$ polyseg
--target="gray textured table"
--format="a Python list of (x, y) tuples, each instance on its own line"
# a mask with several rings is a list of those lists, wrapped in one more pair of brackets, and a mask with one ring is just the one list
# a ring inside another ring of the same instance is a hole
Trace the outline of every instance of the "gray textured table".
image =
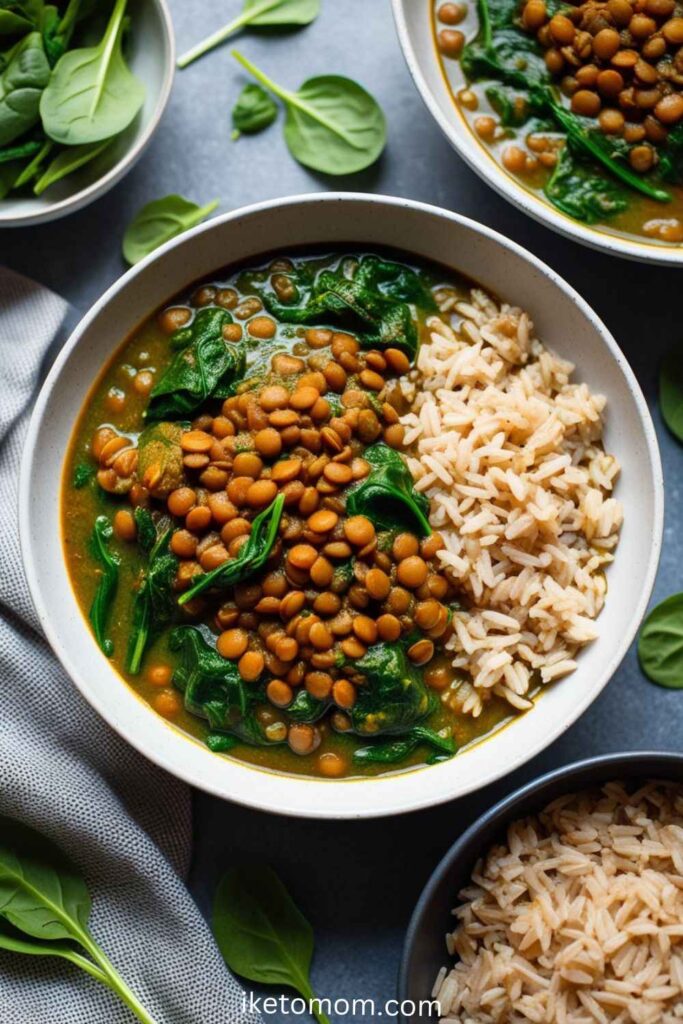
[[(131, 174), (103, 200), (68, 219), (39, 228), (3, 232), (0, 238), (0, 260), (56, 289), (84, 310), (122, 271), (120, 241), (123, 228), (140, 204), (175, 190), (201, 202), (220, 196), (222, 211), (273, 196), (336, 188), (407, 196), (460, 211), (501, 231), (544, 259), (579, 290), (611, 329), (632, 364), (653, 409), (663, 455), (666, 486), (666, 533), (655, 598), (662, 598), (683, 585), (680, 490), (683, 450), (666, 434), (655, 406), (656, 373), (661, 353), (681, 331), (674, 272), (606, 258), (559, 237), (521, 215), (483, 183), (455, 155), (427, 115), (409, 77), (397, 43), (388, 0), (323, 0), (323, 16), (306, 31), (266, 39), (244, 33), (238, 46), (281, 83), (294, 87), (311, 74), (327, 71), (343, 72), (363, 82), (382, 103), (389, 123), (389, 145), (378, 166), (352, 178), (328, 182), (298, 166), (287, 154), (279, 128), (233, 145), (229, 140), (229, 110), (244, 78), (225, 47), (177, 76), (169, 108), (151, 147)], [(416, 898), (437, 859), (478, 811), (535, 774), (585, 756), (624, 749), (682, 749), (683, 695), (651, 686), (641, 675), (632, 650), (601, 697), (560, 740), (520, 771), (474, 797), (406, 817), (363, 823), (322, 823), (271, 817), (197, 794), (195, 823), (196, 845), (191, 888), (206, 911), (218, 876), (232, 859), (268, 859), (284, 877), (315, 926), (318, 946), (313, 978), (319, 993), (335, 998), (392, 998), (404, 929)], [(239, 9), (237, 0), (170, 0), (180, 51)]]

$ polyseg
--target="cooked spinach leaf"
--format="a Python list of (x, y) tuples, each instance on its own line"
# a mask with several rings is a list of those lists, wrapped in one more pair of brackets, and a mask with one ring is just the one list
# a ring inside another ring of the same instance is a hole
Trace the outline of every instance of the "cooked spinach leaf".
[(661, 366), (659, 380), (659, 402), (662, 416), (668, 428), (679, 441), (683, 442), (683, 345), (677, 344), (665, 357)]
[(399, 453), (382, 442), (367, 448), (363, 454), (364, 459), (373, 467), (373, 471), (347, 493), (346, 510), (348, 515), (366, 515), (378, 528), (390, 530), (400, 526), (422, 536), (428, 536), (432, 532), (428, 520), (429, 500), (415, 489), (410, 471)]
[(133, 121), (144, 101), (145, 87), (129, 69), (122, 54), (121, 43), (124, 17), (127, 0), (117, 0), (101, 41), (94, 47), (76, 48), (65, 53), (58, 61), (40, 100), (40, 113), (46, 134), (55, 141), (68, 145), (82, 145), (100, 142), (119, 134)]
[(434, 731), (423, 726), (414, 726), (406, 737), (389, 742), (381, 743), (375, 743), (354, 750), (353, 761), (360, 763), (370, 763), (393, 764), (400, 763), (422, 744), (432, 747), (433, 751), (426, 763), (431, 764), (441, 760), (449, 759), (458, 751), (455, 742), (452, 738), (444, 738)]
[(284, 505), (284, 494), (279, 494), (272, 503), (253, 520), (250, 536), (239, 550), (235, 558), (229, 559), (209, 572), (201, 576), (178, 600), (178, 604), (182, 606), (209, 588), (216, 587), (223, 589), (232, 587), (250, 577), (264, 566), (277, 538), (279, 525)]
[(353, 662), (353, 667), (366, 678), (365, 684), (358, 687), (356, 702), (348, 712), (354, 732), (367, 738), (385, 734), (400, 734), (407, 733), (433, 710), (433, 700), (424, 682), (422, 674), (408, 659), (402, 643), (379, 643), (370, 647), (363, 657)]
[(80, 463), (74, 467), (72, 482), (72, 486), (76, 489), (81, 489), (89, 483), (96, 475), (96, 469), (93, 465), (86, 463)]
[[(246, 363), (246, 350), (244, 344), (225, 342), (222, 328), (233, 320), (228, 310), (207, 307), (198, 311), (190, 326), (184, 329), (182, 337), (186, 342), (150, 393), (150, 400), (144, 416), (148, 419), (177, 419), (189, 417), (208, 400), (214, 398), (224, 399), (231, 395), (244, 374)], [(173, 338), (176, 344), (178, 332)]]
[[(214, 647), (210, 647), (198, 628), (190, 626), (178, 626), (169, 635), (169, 649), (180, 653), (180, 663), (173, 674), (173, 682), (183, 694), (185, 707), (189, 712), (207, 720), (211, 729), (217, 734), (226, 734), (250, 745), (271, 745), (255, 713), (259, 703), (263, 699), (260, 689), (244, 682), (239, 673), (236, 663), (223, 658)], [(215, 734), (212, 738), (212, 750), (219, 745)]]
[(140, 209), (125, 231), (122, 245), (123, 257), (130, 265), (134, 265), (166, 242), (201, 223), (218, 207), (218, 200), (214, 200), (201, 207), (179, 195), (172, 194), (147, 204)]
[(237, 140), (242, 133), (253, 134), (263, 130), (273, 123), (277, 116), (277, 106), (268, 93), (258, 84), (251, 83), (244, 86), (232, 110), (233, 140)]
[(297, 693), (295, 698), (287, 708), (287, 714), (289, 718), (298, 723), (313, 723), (319, 720), (323, 716), (330, 705), (330, 700), (322, 700), (314, 697), (307, 690), (303, 689)]
[(243, 10), (239, 16), (195, 46), (179, 58), (177, 67), (184, 68), (229, 38), (242, 28), (247, 26), (264, 27), (278, 27), (301, 26), (309, 24), (318, 16), (320, 8), (320, 0), (244, 0)]
[(415, 310), (435, 312), (434, 300), (418, 274), (412, 268), (367, 254), (350, 270), (343, 263), (335, 270), (324, 270), (314, 274), (305, 261), (295, 263), (293, 271), (287, 274), (294, 287), (293, 300), (283, 303), (273, 289), (270, 279), (256, 288), (268, 310), (282, 322), (299, 324), (330, 323), (348, 329), (357, 334), (362, 347), (376, 348), (397, 347), (414, 360), (419, 344)]
[(336, 75), (326, 75), (307, 79), (296, 92), (282, 88), (237, 51), (232, 51), (232, 55), (268, 90), (282, 100), (286, 109), (284, 136), (290, 152), (298, 162), (318, 172), (333, 175), (344, 175), (358, 172), (372, 165), (380, 156), (386, 144), (386, 122), (381, 108), (375, 99), (360, 85), (351, 79)]
[(89, 617), (97, 642), (107, 657), (113, 654), (113, 641), (106, 637), (107, 622), (118, 583), (120, 561), (117, 555), (109, 550), (109, 543), (113, 534), (113, 528), (107, 517), (101, 514), (95, 521), (91, 541), (91, 548), (93, 556), (100, 565), (102, 570), (90, 610)]
[(126, 668), (132, 674), (139, 673), (144, 653), (153, 635), (173, 620), (176, 610), (175, 594), (173, 587), (179, 562), (169, 548), (173, 527), (163, 518), (156, 527), (150, 513), (141, 507), (134, 511), (141, 549), (147, 554), (147, 565), (134, 600), (126, 662)]
[(0, 74), (0, 147), (10, 143), (37, 124), (40, 116), (39, 112), (41, 97), (50, 77), (50, 67), (44, 50), (42, 38), (39, 32), (30, 32), (13, 50), (5, 68)]
[(494, 111), (498, 114), (501, 125), (505, 127), (520, 127), (527, 122), (533, 113), (527, 97), (522, 93), (507, 85), (492, 85), (486, 88), (485, 95)]
[(31, 956), (53, 956), (68, 960), (115, 993), (143, 1024), (155, 1023), (90, 933), (88, 923), (91, 907), (90, 895), (78, 868), (45, 836), (12, 819), (1, 817), (0, 822), (0, 949)]
[(557, 208), (572, 217), (589, 224), (598, 223), (628, 208), (628, 199), (623, 187), (618, 183), (606, 177), (593, 173), (585, 161), (579, 161), (573, 157), (570, 146), (566, 145), (561, 152), (555, 168), (544, 189), (545, 194)]
[(291, 986), (307, 1001), (320, 1024), (330, 1024), (311, 988), (310, 969), (314, 946), (312, 927), (298, 909), (276, 874), (268, 867), (251, 864), (230, 869), (219, 884), (214, 901), (212, 927), (219, 949), (228, 967), (240, 976), (257, 983)]
[(638, 656), (642, 669), (651, 681), (665, 688), (683, 689), (683, 592), (671, 596), (654, 607), (647, 616), (641, 629), (638, 644)]

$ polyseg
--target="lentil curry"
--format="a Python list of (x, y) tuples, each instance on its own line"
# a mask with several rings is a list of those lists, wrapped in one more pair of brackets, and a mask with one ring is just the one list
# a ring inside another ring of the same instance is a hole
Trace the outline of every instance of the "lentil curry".
[[(267, 768), (333, 778), (376, 774), (449, 758), (463, 745), (491, 731), (510, 713), (509, 706), (495, 697), (477, 720), (454, 712), (445, 698), (455, 673), (442, 651), (460, 595), (435, 558), (443, 542), (428, 526), (428, 500), (415, 490), (403, 457), (402, 396), (395, 381), (410, 368), (444, 283), (438, 268), (408, 266), (385, 256), (367, 255), (271, 259), (261, 267), (229, 273), (196, 288), (153, 316), (124, 344), (91, 392), (75, 431), (63, 483), (63, 537), (73, 587), (103, 651), (130, 685), (160, 714), (218, 751)], [(466, 282), (450, 280), (452, 294), (467, 294)]]
[(567, 216), (621, 235), (644, 236), (662, 245), (683, 243), (683, 5), (677, 0), (485, 0), (455, 3), (435, 1), (434, 32), (444, 72), (464, 119), (497, 161), (524, 186), (538, 193)]

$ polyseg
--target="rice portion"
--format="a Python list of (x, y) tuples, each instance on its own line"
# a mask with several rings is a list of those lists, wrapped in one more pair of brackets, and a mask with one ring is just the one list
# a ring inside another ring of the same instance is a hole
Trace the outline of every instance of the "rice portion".
[(520, 711), (532, 706), (527, 694), (537, 681), (545, 683), (573, 671), (577, 649), (598, 636), (594, 620), (603, 606), (606, 589), (603, 567), (612, 560), (622, 519), (621, 504), (610, 495), (619, 472), (618, 460), (601, 449), (605, 397), (591, 393), (587, 384), (570, 382), (574, 366), (546, 349), (536, 337), (529, 316), (519, 308), (496, 305), (485, 292), (473, 288), (468, 301), (444, 302), (442, 315), (429, 320), (430, 341), (421, 347), (415, 368), (400, 384), (412, 410), (400, 420), (406, 428), (405, 444), (414, 454), (407, 459), (418, 489), (431, 498), (431, 525), (443, 535), (446, 547), (439, 556), (451, 579), (463, 592), (469, 609), (454, 614), (454, 635), (447, 641), (455, 666), (470, 678), (444, 695), (454, 709), (478, 716), (492, 693), (501, 696)]
[(464, 903), (454, 911), (459, 926), (447, 939), (448, 952), (460, 958), (451, 971), (441, 970), (434, 989), (443, 1020), (460, 1024), (612, 1024), (679, 1024), (683, 1019), (683, 793), (678, 785), (650, 782), (631, 795), (622, 783), (606, 784), (602, 790), (564, 797), (549, 805), (540, 816), (515, 822), (508, 830), (506, 845), (492, 848), (474, 870), (471, 885), (459, 894)]

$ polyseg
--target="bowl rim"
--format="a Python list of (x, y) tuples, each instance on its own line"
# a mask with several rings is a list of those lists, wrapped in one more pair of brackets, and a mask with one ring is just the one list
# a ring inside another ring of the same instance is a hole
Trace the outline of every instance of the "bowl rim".
[(91, 203), (114, 187), (137, 162), (149, 144), (159, 124), (168, 103), (176, 71), (176, 49), (172, 18), (167, 0), (150, 0), (156, 7), (160, 15), (162, 28), (161, 38), (164, 62), (164, 72), (156, 104), (145, 129), (136, 141), (106, 173), (84, 188), (42, 209), (31, 213), (13, 212), (8, 207), (5, 213), (0, 203), (0, 228), (26, 227), (46, 223), (79, 210)]
[[(531, 796), (538, 797), (539, 811), (547, 800), (555, 798), (546, 792), (560, 783), (565, 792), (571, 791), (573, 780), (595, 771), (606, 780), (613, 771), (615, 780), (621, 771), (632, 769), (646, 762), (654, 767), (643, 767), (644, 774), (657, 776), (660, 771), (664, 773), (661, 777), (666, 780), (666, 773), (673, 765), (683, 770), (683, 752), (644, 750), (640, 751), (621, 751), (597, 755), (554, 768), (530, 780), (496, 802), (479, 815), (453, 843), (437, 863), (422, 890), (411, 915), (404, 939), (397, 977), (397, 993), (399, 1005), (414, 998), (408, 990), (408, 979), (414, 947), (424, 914), (430, 906), (439, 887), (458, 860), (480, 833), (492, 824), (502, 827), (515, 816), (517, 808)], [(414, 1018), (400, 1011), (402, 1024), (413, 1024)], [(444, 961), (448, 958), (444, 943)], [(432, 998), (427, 992), (423, 998)], [(638, 773), (631, 771), (630, 778)]]
[[(516, 182), (514, 178), (503, 170), (484, 146), (479, 144), (463, 121), (462, 127), (458, 127), (457, 116), (461, 116), (457, 106), (453, 104), (454, 117), (452, 121), (445, 116), (424, 74), (408, 28), (405, 9), (410, 0), (391, 0), (396, 30), (403, 55), (415, 86), (429, 112), (451, 145), (471, 169), (500, 195), (533, 219), (560, 234), (592, 249), (638, 262), (668, 266), (680, 266), (683, 262), (683, 244), (675, 248), (610, 234), (597, 228), (586, 225), (556, 210), (546, 201)], [(443, 68), (438, 70), (443, 77)]]
[[(36, 399), (25, 440), (19, 479), (19, 516), (22, 559), (30, 591), (39, 620), (53, 651), (80, 692), (116, 732), (153, 762), (183, 780), (216, 796), (269, 812), (301, 817), (337, 819), (381, 817), (438, 805), (455, 797), (447, 786), (417, 787), (420, 793), (387, 802), (388, 788), (408, 776), (396, 774), (361, 780), (368, 797), (374, 786), (374, 798), (363, 801), (348, 797), (337, 806), (329, 797), (330, 785), (351, 789), (359, 780), (336, 782), (269, 772), (268, 797), (250, 792), (247, 786), (228, 792), (208, 772), (189, 767), (178, 753), (181, 742), (196, 742), (146, 708), (155, 721), (173, 732), (174, 742), (162, 743), (163, 751), (148, 742), (156, 727), (146, 715), (144, 730), (129, 722), (123, 730), (120, 719), (86, 681), (54, 621), (49, 595), (44, 590), (31, 542), (31, 466), (46, 409), (63, 368), (91, 324), (115, 296), (126, 289), (144, 270), (174, 249), (192, 245), (197, 237), (235, 222), (282, 207), (308, 207), (318, 204), (329, 207), (341, 203), (379, 204), (394, 210), (402, 209), (463, 225), (530, 264), (577, 305), (595, 330), (623, 374), (638, 411), (653, 484), (653, 529), (649, 541), (649, 554), (636, 607), (611, 656), (571, 712), (551, 730), (543, 732), (536, 742), (521, 749), (512, 763), (495, 764), (477, 780), (465, 784), (456, 792), (458, 797), (480, 789), (527, 762), (562, 734), (593, 702), (618, 668), (645, 613), (658, 565), (663, 529), (663, 483), (661, 462), (652, 420), (637, 380), (613, 337), (581, 296), (553, 270), (527, 250), (492, 229), (459, 214), (413, 200), (362, 193), (307, 193), (267, 200), (226, 213), (192, 229), (156, 250), (114, 282), (86, 313), (57, 356)], [(315, 786), (322, 788), (314, 810), (310, 810)], [(235, 761), (245, 772), (255, 770)]]

